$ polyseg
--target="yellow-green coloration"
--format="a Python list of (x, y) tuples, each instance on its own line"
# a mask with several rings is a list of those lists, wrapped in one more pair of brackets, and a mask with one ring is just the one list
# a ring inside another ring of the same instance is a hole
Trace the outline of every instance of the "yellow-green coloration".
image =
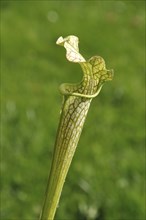
[(66, 51), (66, 56), (68, 60), (72, 62), (79, 63), (83, 71), (83, 78), (81, 82), (77, 84), (69, 84), (65, 83), (60, 86), (60, 92), (64, 95), (64, 100), (57, 135), (53, 157), (53, 160), (46, 193), (44, 204), (41, 215), (41, 220), (53, 220), (55, 213), (59, 200), (65, 179), (73, 157), (76, 148), (78, 143), (79, 139), (85, 120), (92, 98), (96, 97), (99, 93), (105, 81), (112, 80), (113, 76), (113, 70), (106, 70), (105, 61), (99, 56), (95, 56), (86, 61), (79, 52), (78, 45), (78, 38), (75, 36), (69, 36), (63, 39), (61, 36), (57, 41), (57, 44), (65, 47)]

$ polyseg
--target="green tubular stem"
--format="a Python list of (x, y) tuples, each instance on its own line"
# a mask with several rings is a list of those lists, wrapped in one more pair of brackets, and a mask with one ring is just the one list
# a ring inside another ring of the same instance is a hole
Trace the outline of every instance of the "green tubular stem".
[(67, 97), (64, 103), (61, 115), (61, 119), (59, 124), (58, 133), (55, 145), (54, 153), (50, 176), (43, 209), (42, 211), (41, 220), (52, 220), (54, 217), (55, 213), (61, 193), (66, 176), (72, 160), (76, 147), (78, 143), (79, 139), (84, 123), (87, 114), (91, 101), (91, 99), (83, 97), (80, 97), (71, 96)]

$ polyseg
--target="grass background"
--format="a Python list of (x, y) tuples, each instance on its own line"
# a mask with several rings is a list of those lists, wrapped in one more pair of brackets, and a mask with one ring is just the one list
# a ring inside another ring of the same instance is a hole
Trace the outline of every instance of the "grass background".
[(93, 100), (83, 132), (65, 184), (55, 220), (145, 220), (145, 182), (144, 175), (145, 169), (144, 134), (144, 80), (145, 44), (144, 40), (145, 34), (145, 1), (139, 1), (26, 1), (1, 0), (1, 7), (1, 123), (1, 136), (2, 154), (1, 171), (2, 175), (1, 186), (1, 220), (33, 220), (38, 219), (45, 192), (51, 161), (53, 148), (62, 100), (61, 96), (58, 91), (58, 86), (64, 82), (79, 82), (82, 77), (82, 72), (78, 64), (69, 63), (65, 57), (65, 50), (54, 44), (59, 36), (77, 35), (80, 40), (80, 52), (87, 59), (96, 54), (101, 56), (105, 59), (108, 69), (113, 68), (115, 73), (114, 80), (106, 84), (97, 98)]

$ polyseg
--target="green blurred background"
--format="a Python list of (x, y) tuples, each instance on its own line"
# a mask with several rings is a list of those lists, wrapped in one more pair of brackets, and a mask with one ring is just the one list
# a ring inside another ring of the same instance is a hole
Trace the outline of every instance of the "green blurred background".
[(58, 90), (59, 85), (64, 82), (79, 82), (82, 77), (82, 71), (78, 64), (69, 63), (65, 57), (65, 49), (56, 45), (56, 41), (59, 36), (77, 35), (80, 40), (80, 52), (87, 59), (96, 54), (104, 57), (108, 69), (113, 68), (115, 73), (113, 81), (105, 84), (99, 96), (93, 100), (77, 150), (67, 177), (55, 219), (62, 220), (145, 220), (145, 193), (144, 166), (145, 162), (144, 151), (144, 60), (144, 53), (145, 1), (32, 1), (1, 1), (1, 104), (2, 133), (1, 131), (2, 159), (1, 167), (2, 175), (1, 185), (2, 185), (1, 220), (33, 220), (38, 219), (45, 192), (51, 161), (53, 148), (62, 100)]

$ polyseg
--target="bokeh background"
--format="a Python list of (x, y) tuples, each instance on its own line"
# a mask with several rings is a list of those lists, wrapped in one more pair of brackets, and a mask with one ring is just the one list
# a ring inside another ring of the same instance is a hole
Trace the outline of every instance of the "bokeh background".
[(57, 126), (62, 102), (62, 98), (58, 90), (59, 85), (64, 82), (79, 82), (82, 77), (82, 71), (78, 64), (69, 63), (65, 57), (65, 49), (56, 45), (56, 41), (59, 36), (77, 35), (80, 40), (80, 52), (87, 59), (96, 54), (104, 57), (108, 69), (113, 68), (115, 73), (113, 81), (105, 84), (99, 96), (93, 100), (77, 150), (67, 177), (55, 219), (60, 220), (145, 220), (145, 183), (144, 174), (145, 168), (144, 135), (144, 69), (145, 5), (145, 1), (34, 1), (8, 1), (1, 1), (1, 117), (2, 127), (1, 132), (2, 158), (1, 169), (2, 173), (1, 188), (1, 220), (33, 220), (38, 219), (44, 197), (51, 161)]

